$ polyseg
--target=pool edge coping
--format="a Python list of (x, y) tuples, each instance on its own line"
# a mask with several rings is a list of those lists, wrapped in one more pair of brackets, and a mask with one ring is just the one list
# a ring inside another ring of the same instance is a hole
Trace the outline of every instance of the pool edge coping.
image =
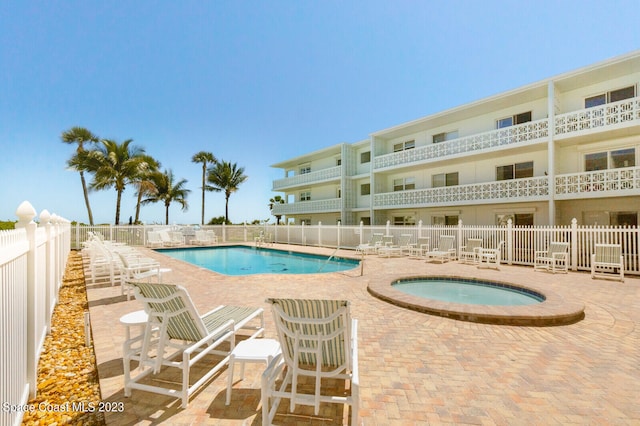
[(584, 303), (567, 301), (557, 293), (545, 288), (536, 285), (490, 279), (480, 279), (514, 287), (520, 287), (543, 295), (546, 299), (540, 303), (530, 305), (510, 306), (474, 305), (440, 301), (407, 294), (394, 288), (392, 284), (400, 280), (407, 280), (437, 277), (472, 280), (478, 280), (478, 278), (470, 275), (454, 274), (426, 274), (422, 275), (401, 276), (388, 280), (371, 280), (368, 284), (367, 289), (370, 294), (382, 300), (401, 307), (428, 314), (464, 321), (491, 324), (523, 326), (551, 326), (572, 324), (584, 319)]

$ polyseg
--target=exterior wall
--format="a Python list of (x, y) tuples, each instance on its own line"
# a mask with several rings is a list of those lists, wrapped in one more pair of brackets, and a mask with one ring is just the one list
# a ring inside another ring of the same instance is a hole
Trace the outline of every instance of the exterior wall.
[[(636, 212), (640, 212), (640, 84), (640, 51), (475, 102), (372, 134), (370, 140), (336, 146), (282, 163), (278, 167), (295, 170), (303, 163), (311, 165), (311, 172), (325, 168), (328, 173), (317, 173), (308, 185), (306, 179), (278, 182), (290, 195), (309, 189), (313, 200), (330, 200), (335, 212), (327, 213), (326, 203), (306, 204), (307, 211), (289, 209), (289, 217), (312, 219), (312, 223), (338, 215), (346, 226), (370, 218), (372, 225), (382, 225), (396, 217), (403, 217), (429, 224), (443, 216), (457, 217), (467, 224), (494, 225), (498, 216), (517, 214), (522, 222), (533, 220), (533, 225), (569, 224), (573, 218), (589, 223), (605, 220), (620, 221), (615, 212)], [(635, 162), (622, 168), (599, 171), (585, 171), (585, 156), (590, 153), (607, 152), (624, 148), (635, 148)], [(585, 109), (585, 98), (635, 85), (635, 98)], [(497, 181), (497, 167), (533, 161), (533, 177)], [(498, 129), (497, 121), (531, 111), (531, 121)], [(434, 175), (458, 172), (457, 186), (434, 187)], [(437, 143), (432, 142), (434, 135), (455, 131), (455, 138)], [(409, 179), (414, 184), (394, 192), (394, 179)], [(394, 145), (414, 140), (414, 147), (394, 153)], [(370, 195), (361, 195), (362, 184), (370, 184)], [(604, 210), (613, 202), (625, 204), (616, 210)], [(361, 154), (369, 151), (371, 161), (362, 163)], [(342, 158), (341, 171), (336, 168), (336, 158)], [(337, 191), (339, 186), (343, 192), (339, 200)]]

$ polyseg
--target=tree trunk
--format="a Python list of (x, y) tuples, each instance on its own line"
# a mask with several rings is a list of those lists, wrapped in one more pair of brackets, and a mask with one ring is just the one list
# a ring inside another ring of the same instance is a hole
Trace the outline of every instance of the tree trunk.
[(228, 207), (229, 201), (229, 197), (227, 194), (225, 202), (225, 223), (229, 224), (228, 213)]
[(136, 208), (135, 217), (135, 222), (133, 223), (138, 224), (139, 222), (139, 217), (141, 206), (142, 192), (141, 188), (138, 192)]
[(93, 219), (92, 212), (89, 201), (88, 192), (83, 172), (81, 170), (80, 172), (81, 182), (82, 184), (85, 202), (88, 214), (89, 223), (92, 227), (94, 224)]
[(115, 225), (119, 225), (120, 210), (121, 204), (121, 199), (122, 191), (118, 189), (117, 194), (116, 212), (115, 221)]
[(205, 215), (205, 186), (206, 166), (206, 162), (203, 163), (202, 185), (202, 207), (201, 224), (204, 225)]
[(168, 225), (169, 225), (169, 208), (170, 204), (165, 204), (166, 211), (165, 212), (165, 224)]

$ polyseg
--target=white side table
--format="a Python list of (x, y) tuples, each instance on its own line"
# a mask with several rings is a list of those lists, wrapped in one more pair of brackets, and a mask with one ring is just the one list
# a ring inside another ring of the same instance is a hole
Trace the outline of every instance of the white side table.
[(234, 365), (237, 361), (241, 363), (241, 379), (244, 379), (244, 366), (246, 362), (265, 362), (267, 366), (271, 360), (281, 352), (280, 343), (273, 339), (261, 339), (251, 339), (242, 341), (235, 347), (230, 356), (229, 367), (229, 376), (226, 397), (226, 405), (230, 404), (231, 393), (232, 389), (234, 372)]

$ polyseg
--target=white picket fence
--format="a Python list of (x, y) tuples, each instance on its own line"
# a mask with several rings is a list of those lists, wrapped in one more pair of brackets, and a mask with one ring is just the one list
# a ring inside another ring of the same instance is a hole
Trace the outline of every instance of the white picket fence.
[[(401, 234), (412, 234), (412, 243), (419, 243), (419, 239), (429, 238), (431, 246), (436, 246), (441, 235), (452, 235), (456, 237), (456, 244), (459, 250), (469, 238), (482, 238), (484, 247), (494, 248), (504, 239), (502, 261), (508, 264), (533, 266), (535, 251), (546, 250), (550, 242), (557, 241), (569, 242), (571, 247), (569, 268), (573, 270), (589, 270), (591, 255), (594, 251), (594, 245), (600, 243), (613, 243), (622, 245), (625, 261), (625, 273), (640, 275), (639, 252), (639, 229), (634, 227), (602, 227), (578, 226), (575, 218), (569, 226), (521, 227), (513, 226), (510, 221), (506, 226), (487, 226), (465, 225), (461, 222), (453, 226), (436, 226), (419, 223), (415, 226), (394, 226), (389, 223), (381, 226), (348, 226), (319, 224), (315, 225), (276, 225), (272, 224), (252, 225), (169, 226), (175, 230), (181, 230), (186, 236), (187, 244), (196, 227), (212, 230), (218, 235), (220, 242), (229, 243), (237, 242), (250, 243), (259, 235), (265, 235), (274, 242), (287, 244), (354, 249), (360, 244), (370, 241), (375, 233), (391, 236), (397, 242)], [(162, 228), (162, 225), (144, 226), (89, 226), (77, 225), (72, 228), (72, 244), (77, 247), (88, 238), (88, 232), (98, 232), (103, 234), (107, 239), (132, 245), (146, 245), (148, 232)]]
[(61, 285), (70, 249), (70, 222), (44, 210), (39, 214), (39, 225), (33, 221), (36, 215), (35, 210), (27, 201), (18, 206), (16, 213), (19, 219), (15, 230), (0, 231), (0, 425), (17, 425), (21, 423), (29, 398), (35, 396), (37, 389), (37, 367), (46, 334), (50, 331), (51, 317), (58, 298), (58, 292)]

